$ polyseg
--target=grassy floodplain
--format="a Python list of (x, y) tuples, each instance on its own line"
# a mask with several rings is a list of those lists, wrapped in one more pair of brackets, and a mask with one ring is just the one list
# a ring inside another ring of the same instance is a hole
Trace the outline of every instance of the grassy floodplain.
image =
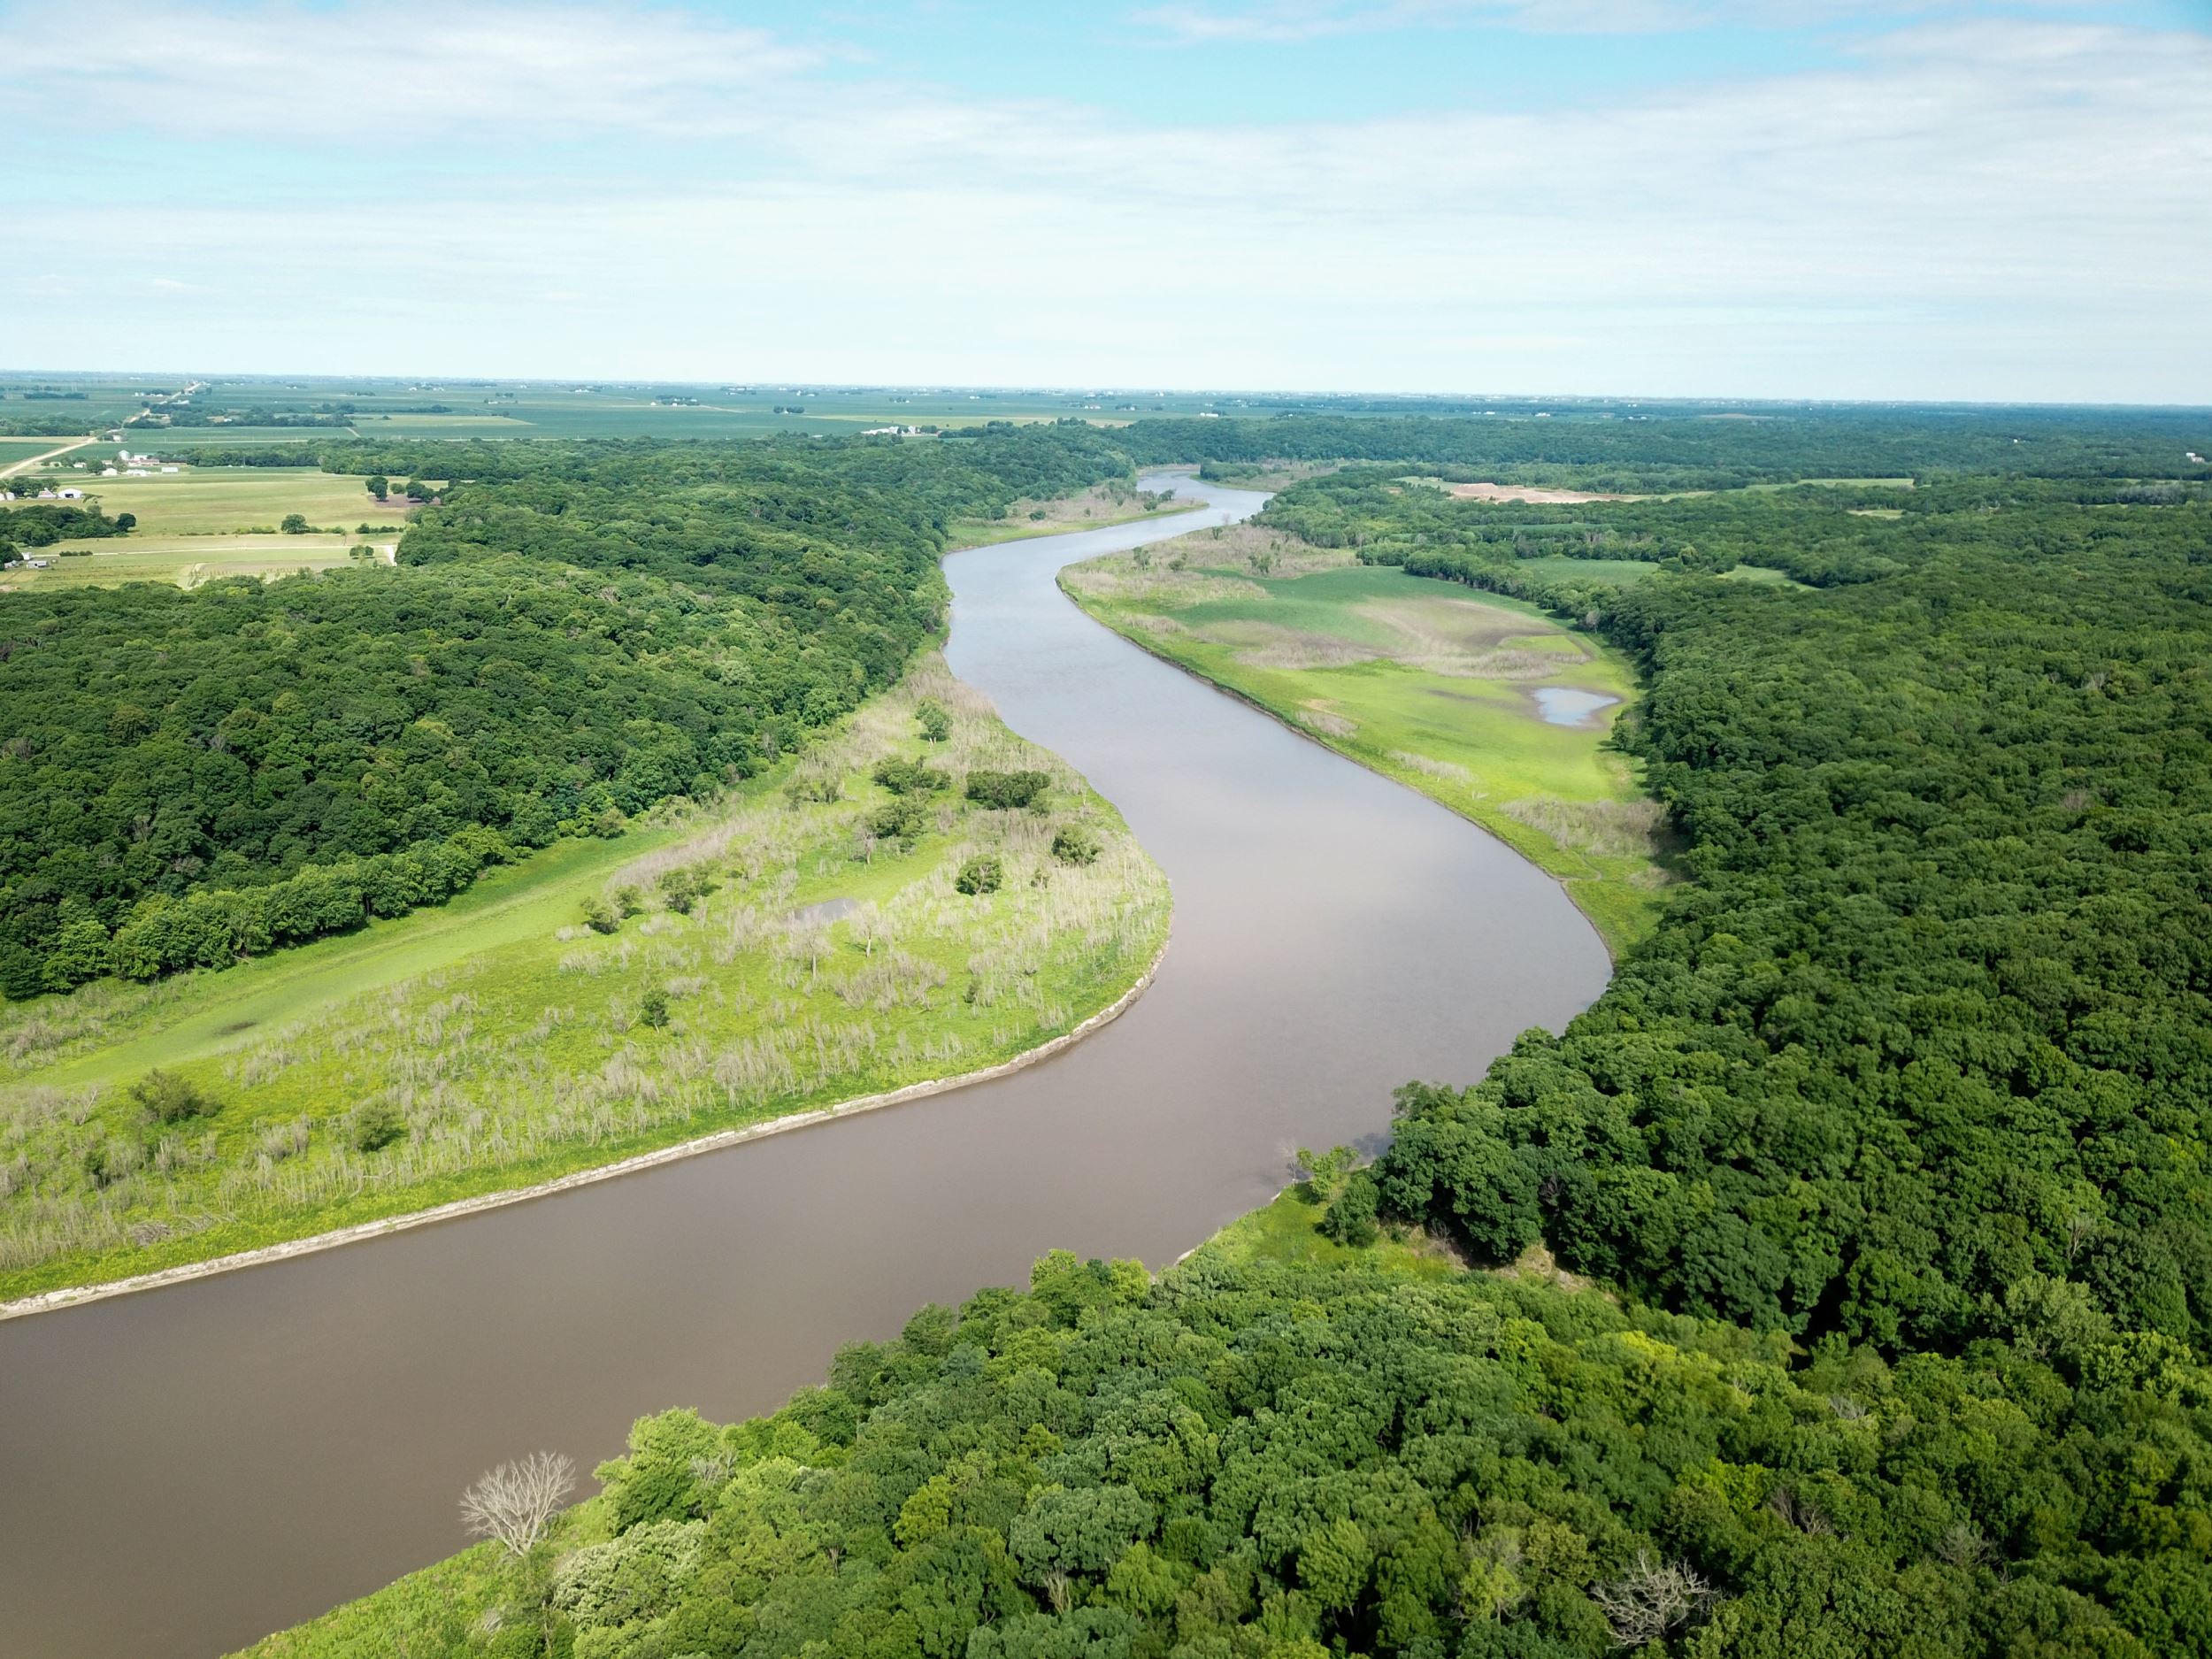
[(964, 548), (1064, 533), (1071, 530), (1101, 528), (1142, 519), (1196, 511), (1202, 503), (1195, 500), (1179, 501), (1151, 495), (1124, 480), (1111, 480), (1077, 494), (1047, 500), (1017, 500), (999, 520), (967, 519), (956, 522), (948, 530), (948, 546)]
[[(1480, 824), (1558, 879), (1617, 952), (1650, 926), (1663, 876), (1660, 810), (1642, 796), (1630, 763), (1604, 743), (1612, 721), (1633, 699), (1633, 679), (1622, 661), (1527, 605), (1356, 563), (1348, 552), (1314, 548), (1277, 531), (1245, 525), (1078, 564), (1062, 573), (1062, 585), (1090, 614), (1156, 653), (1242, 696), (1365, 765), (1400, 780)], [(1548, 720), (1539, 688), (1576, 692), (1612, 700), (1571, 725)]]
[[(1, 1013), (0, 1299), (128, 1277), (545, 1180), (719, 1131), (1001, 1062), (1062, 1035), (1128, 990), (1165, 941), (1167, 885), (1110, 808), (1056, 758), (1013, 735), (933, 657), (817, 750), (714, 807), (615, 842), (564, 843), (437, 909), (238, 968), (127, 989), (108, 983)], [(871, 775), (879, 761), (918, 758), (951, 780), (926, 795), (911, 844), (868, 827), (895, 800)], [(189, 1079), (218, 1110), (162, 1129), (127, 1089), (155, 1063)], [(961, 780), (978, 769), (1045, 772), (1042, 810), (995, 810), (962, 798)], [(955, 879), (976, 859), (996, 859), (1002, 885), (972, 896)], [(918, 736), (915, 710), (926, 698), (950, 714), (945, 741)], [(1100, 849), (1089, 864), (1056, 856), (1056, 837), (1074, 827)], [(588, 902), (629, 912), (611, 933), (583, 926)], [(709, 889), (686, 909), (681, 886)]]

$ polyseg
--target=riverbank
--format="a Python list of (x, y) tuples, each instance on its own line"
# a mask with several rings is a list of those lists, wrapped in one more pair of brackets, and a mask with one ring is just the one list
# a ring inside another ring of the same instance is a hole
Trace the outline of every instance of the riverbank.
[[(388, 979), (345, 960), (343, 941), (303, 983), (327, 995), (287, 1001), (280, 962), (240, 971), (270, 1006), (242, 1016), (234, 999), (217, 1025), (190, 999), (119, 993), (115, 1041), (82, 1031), (0, 1094), (15, 1159), (14, 1191), (0, 1210), (0, 1316), (68, 1304), (91, 1286), (150, 1286), (421, 1225), (699, 1151), (772, 1127), (937, 1092), (1057, 1050), (1147, 982), (1168, 930), (1166, 881), (1112, 809), (1057, 757), (1017, 737), (933, 655), (795, 768), (626, 849), (611, 842), (551, 861), (543, 891), (526, 882), (469, 909), (494, 926), (480, 937), (437, 910), (398, 921), (361, 949), (415, 972)], [(202, 1104), (159, 1125), (134, 1095), (153, 1064), (188, 1084)], [(1034, 802), (1007, 809), (969, 799), (962, 786), (979, 776), (1025, 779)], [(432, 948), (410, 957), (416, 930)]]
[(1606, 742), (1614, 720), (1632, 709), (1636, 682), (1624, 662), (1529, 605), (1359, 565), (1348, 551), (1316, 548), (1279, 532), (1248, 526), (1201, 533), (1069, 566), (1059, 574), (1062, 589), (1089, 615), (1145, 649), (1269, 714), (1304, 735), (1474, 821), (1560, 881), (1617, 956), (1653, 926), (1665, 884), (1670, 848), (1657, 806), (1643, 795), (1632, 764)]
[(903, 1103), (1010, 1075), (1053, 1057), (1120, 1017), (1150, 987), (1168, 947), (1164, 938), (1152, 961), (1116, 1002), (1085, 1018), (1076, 1028), (1002, 1063), (958, 1075), (940, 1078), (741, 1128), (731, 1129), (526, 1187), (495, 1193), (221, 1257), (106, 1283), (65, 1288), (0, 1303), (0, 1322), (269, 1263), (548, 1196), (763, 1138)]

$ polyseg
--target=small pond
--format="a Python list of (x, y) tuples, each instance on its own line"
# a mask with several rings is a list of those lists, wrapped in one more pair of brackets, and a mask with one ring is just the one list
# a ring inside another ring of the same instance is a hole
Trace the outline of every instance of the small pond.
[(1598, 711), (1620, 701), (1618, 697), (1578, 688), (1561, 687), (1538, 687), (1532, 693), (1538, 704), (1541, 717), (1547, 723), (1568, 726), (1580, 726), (1593, 724), (1592, 718)]

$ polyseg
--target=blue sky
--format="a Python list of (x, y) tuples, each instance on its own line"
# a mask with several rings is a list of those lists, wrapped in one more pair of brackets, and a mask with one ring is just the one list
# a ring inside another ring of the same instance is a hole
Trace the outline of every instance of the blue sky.
[(0, 104), (15, 164), (0, 257), (0, 367), (1788, 396), (2208, 402), (2212, 387), (2212, 0), (1847, 5), (1824, 0), (1102, 0), (1083, 6), (960, 0), (910, 4), (142, 4), (88, 26), (81, 5), (0, 3)]

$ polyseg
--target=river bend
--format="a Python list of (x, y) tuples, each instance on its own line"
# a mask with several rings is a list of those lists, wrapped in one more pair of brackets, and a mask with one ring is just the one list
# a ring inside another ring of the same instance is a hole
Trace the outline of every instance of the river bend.
[(1138, 650), (1080, 614), (1054, 586), (1063, 564), (1250, 515), (1264, 496), (1172, 478), (1202, 512), (952, 554), (950, 664), (1024, 734), (1060, 752), (1118, 807), (1174, 883), (1173, 939), (1156, 985), (1123, 1018), (1059, 1057), (1003, 1079), (390, 1238), (0, 1325), (0, 1652), (53, 1659), (204, 1659), (360, 1594), (463, 1545), (457, 1494), (484, 1467), (545, 1447), (588, 1467), (618, 1450), (634, 1416), (679, 1403), (725, 1420), (763, 1410), (821, 1373), (840, 1343), (894, 1334), (917, 1305), (1025, 1279), (1028, 1262), (1049, 1247), (1164, 1264), (1280, 1187), (1293, 1148), (1382, 1137), (1392, 1087), (1409, 1078), (1471, 1079), (1527, 1025), (1560, 1026), (1603, 987), (1607, 954), (1560, 887), (1472, 826)]

